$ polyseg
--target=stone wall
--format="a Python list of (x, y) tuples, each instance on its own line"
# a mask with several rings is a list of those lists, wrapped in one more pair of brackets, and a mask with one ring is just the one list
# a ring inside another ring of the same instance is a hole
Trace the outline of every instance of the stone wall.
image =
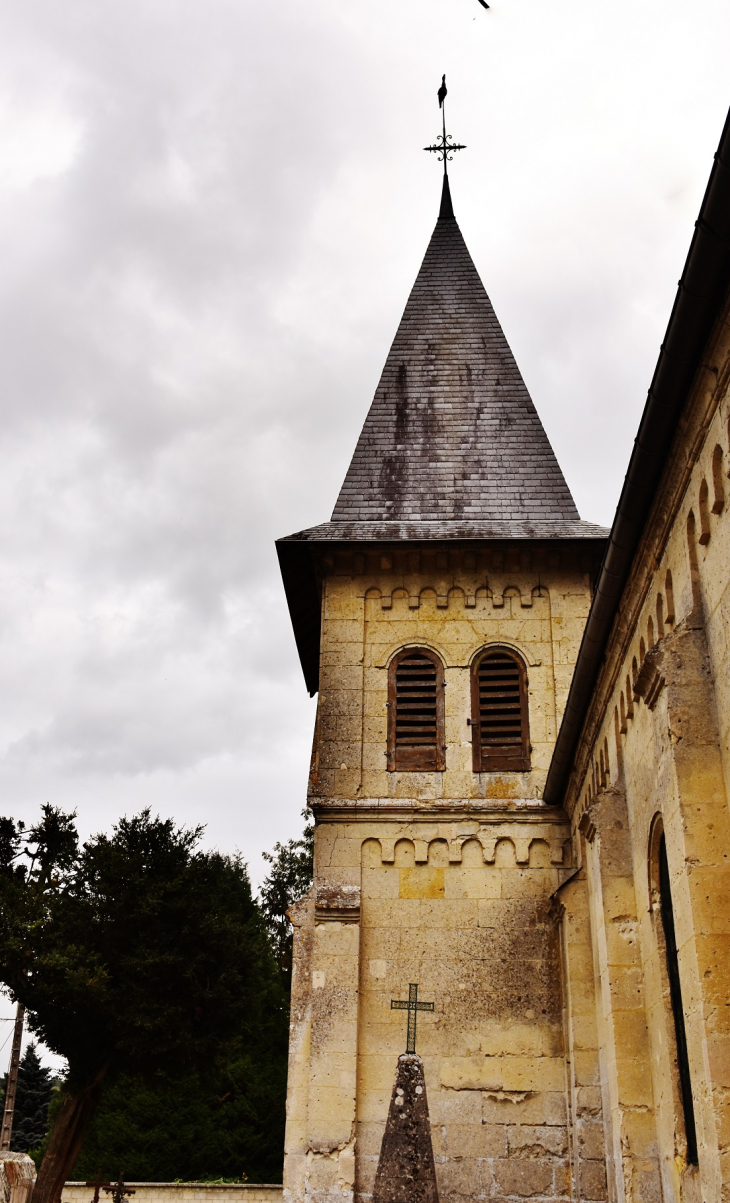
[[(315, 816), (315, 882), (310, 895), (292, 910), (295, 939), (285, 1173), (286, 1203), (370, 1203), (400, 1054), (406, 1051), (406, 1015), (390, 1001), (407, 999), (411, 982), (435, 1009), (418, 1017), (417, 1051), (422, 1059), (439, 1198), (445, 1203), (469, 1199), (568, 1200), (580, 1181), (583, 1200), (606, 1199), (602, 1114), (593, 998), (579, 983), (591, 961), (586, 883), (568, 884), (575, 873), (567, 816), (541, 803), (542, 789), (591, 598), (590, 579), (596, 549), (527, 544), (520, 546), (393, 550), (337, 555), (324, 565), (321, 683), (309, 797)], [(492, 643), (515, 649), (527, 666), (532, 768), (524, 773), (472, 771), (470, 672), (476, 655)], [(445, 771), (391, 772), (387, 770), (388, 666), (400, 648), (425, 645), (441, 657), (445, 679)], [(563, 987), (563, 963), (569, 963), (577, 994), (568, 1008)]]
[[(360, 555), (343, 553), (322, 566), (325, 571), (320, 686), (310, 792), (313, 802), (344, 798), (540, 799), (591, 598), (590, 572), (596, 565), (596, 549), (514, 546), (497, 549), (417, 549)], [(472, 772), (470, 716), (470, 667), (476, 654), (492, 643), (510, 646), (525, 660), (528, 675), (532, 772), (500, 774)], [(444, 773), (388, 772), (386, 760), (388, 665), (398, 649), (413, 645), (431, 648), (444, 663), (446, 686), (446, 768)]]
[[(584, 731), (566, 801), (574, 833), (576, 857), (584, 864), (589, 890), (598, 988), (603, 1095), (614, 1198), (717, 1201), (730, 1196), (730, 833), (727, 780), (730, 769), (730, 421), (730, 326), (726, 317), (719, 324), (697, 380), (622, 601)], [(689, 1165), (658, 883), (658, 845), (662, 833), (666, 841), (698, 1148), (698, 1166)]]
[[(514, 1198), (562, 1199), (570, 1196), (574, 1174), (580, 1177), (582, 1200), (606, 1199), (602, 1112), (586, 893), (570, 864), (569, 828), (562, 813), (533, 808), (451, 819), (427, 811), (398, 821), (321, 815), (317, 826), (318, 884), (293, 914), (298, 945), (292, 1003), (292, 1043), (285, 1180), (288, 1199), (371, 1198), (398, 1057), (406, 1048), (406, 1015), (390, 1001), (407, 999), (409, 983), (418, 983), (420, 999), (434, 1004), (434, 1012), (418, 1016), (417, 1050), (423, 1059), (439, 1194), (442, 1203), (471, 1199)], [(575, 986), (568, 1010), (562, 986), (564, 956)], [(361, 885), (336, 889), (337, 879), (358, 873)]]

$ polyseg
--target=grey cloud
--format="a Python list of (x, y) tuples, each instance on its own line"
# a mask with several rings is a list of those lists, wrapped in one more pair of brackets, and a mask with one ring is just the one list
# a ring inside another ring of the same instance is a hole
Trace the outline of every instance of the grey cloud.
[[(77, 809), (84, 832), (148, 804), (187, 823), (205, 822), (210, 843), (243, 850), (258, 877), (261, 849), (299, 830), (314, 709), (303, 688), (273, 549), (274, 537), (328, 518), (436, 216), (440, 170), (420, 149), (439, 128), (433, 87), (447, 69), (450, 122), (470, 148), (452, 168), (457, 215), (585, 518), (609, 521), (727, 102), (722, 83), (730, 14), (721, 0), (699, 0), (691, 15), (679, 0), (649, 0), (624, 37), (616, 18), (578, 0), (497, 0), (481, 25), (469, 0), (377, 0), (356, 7), (329, 0), (263, 5), (252, 0), (80, 0), (72, 5), (0, 2), (0, 151), (6, 166), (0, 186), (0, 356), (0, 690), (0, 784), (6, 809), (28, 816), (46, 799)], [(682, 53), (687, 91), (678, 94), (673, 63)]]

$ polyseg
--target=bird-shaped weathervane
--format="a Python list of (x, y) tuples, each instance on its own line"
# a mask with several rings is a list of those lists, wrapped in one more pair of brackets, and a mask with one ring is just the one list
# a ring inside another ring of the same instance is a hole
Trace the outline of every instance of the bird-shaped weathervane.
[(453, 158), (453, 153), (466, 147), (465, 145), (454, 143), (450, 135), (447, 135), (445, 127), (445, 100), (448, 93), (444, 74), (437, 94), (440, 108), (442, 112), (442, 134), (437, 137), (435, 144), (425, 147), (424, 150), (438, 154), (438, 160), (443, 162), (445, 176), (447, 173), (447, 162)]

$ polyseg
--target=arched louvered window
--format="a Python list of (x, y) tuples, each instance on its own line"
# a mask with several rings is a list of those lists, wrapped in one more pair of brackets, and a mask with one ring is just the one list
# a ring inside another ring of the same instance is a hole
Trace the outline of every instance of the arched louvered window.
[(444, 727), (444, 685), (443, 666), (438, 656), (426, 649), (409, 648), (397, 655), (390, 666), (389, 687), (388, 770), (393, 771), (437, 771), (445, 768)]
[(530, 755), (527, 677), (524, 662), (510, 649), (492, 647), (476, 659), (472, 671), (472, 735), (474, 771), (525, 771), (530, 769)]

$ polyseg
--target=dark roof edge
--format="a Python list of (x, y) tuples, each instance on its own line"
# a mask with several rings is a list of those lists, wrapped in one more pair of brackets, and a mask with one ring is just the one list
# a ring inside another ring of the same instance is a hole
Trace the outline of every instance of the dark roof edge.
[[(379, 523), (371, 538), (357, 541), (338, 535), (337, 526), (349, 524), (329, 524), (277, 540), (275, 544), (296, 644), (307, 689), (311, 697), (318, 691), (321, 636), (321, 583), (318, 568), (318, 557), (327, 547), (353, 551), (364, 546), (389, 547), (429, 543), (429, 538), (416, 533), (406, 536), (382, 530), (387, 524)], [(528, 540), (534, 544), (559, 545), (581, 549), (589, 549), (597, 562), (608, 532), (599, 527), (576, 523), (571, 525), (590, 527), (590, 534), (557, 536), (552, 532), (542, 535), (534, 530)], [(499, 545), (520, 543), (528, 539), (508, 534), (497, 537), (484, 536), (477, 538), (465, 534), (441, 532), (439, 541), (453, 545), (471, 546), (476, 542)], [(314, 533), (329, 532), (314, 539), (303, 537)]]
[(587, 711), (620, 602), (687, 398), (721, 305), (730, 286), (730, 111), (721, 137), (636, 438), (580, 648), (563, 717), (544, 790), (545, 803), (561, 804)]
[(457, 520), (423, 521), (417, 519), (365, 522), (356, 520), (325, 523), (280, 538), (279, 543), (340, 544), (462, 541), (467, 542), (558, 541), (607, 541), (610, 531), (606, 528), (582, 520), (543, 522), (514, 520), (470, 523)]
[(321, 595), (310, 544), (278, 539), (275, 544), (294, 635), (306, 686), (310, 696), (314, 696), (319, 686), (319, 666), (321, 635)]

